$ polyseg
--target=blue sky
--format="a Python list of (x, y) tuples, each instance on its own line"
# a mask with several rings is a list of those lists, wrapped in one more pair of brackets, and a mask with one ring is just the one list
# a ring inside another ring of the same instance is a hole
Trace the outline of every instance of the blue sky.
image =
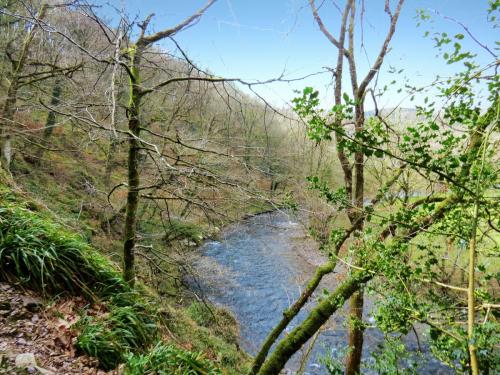
[[(264, 80), (279, 76), (284, 70), (288, 79), (303, 76), (335, 65), (336, 51), (319, 30), (312, 17), (307, 0), (218, 0), (207, 12), (197, 25), (179, 34), (176, 39), (198, 65), (222, 76)], [(499, 39), (497, 29), (493, 29), (486, 21), (487, 0), (407, 0), (403, 9), (397, 31), (392, 43), (392, 49), (380, 74), (379, 81), (380, 86), (395, 79), (402, 83), (404, 75), (413, 83), (419, 85), (430, 83), (435, 75), (450, 75), (454, 69), (435, 57), (436, 53), (431, 40), (422, 36), (425, 30), (445, 31), (452, 35), (464, 32), (460, 26), (433, 14), (434, 21), (417, 28), (416, 9), (435, 10), (465, 23), (479, 40), (494, 48), (494, 41)], [(128, 15), (143, 18), (152, 11), (156, 15), (152, 23), (152, 29), (157, 30), (174, 25), (203, 5), (206, 0), (112, 0), (111, 3), (119, 7), (122, 2)], [(363, 34), (366, 52), (358, 48), (356, 52), (361, 77), (365, 74), (370, 62), (373, 62), (388, 26), (388, 16), (383, 12), (384, 0), (365, 0), (366, 6)], [(331, 100), (332, 92), (327, 90), (332, 76), (325, 74), (292, 84), (278, 83), (257, 90), (276, 105), (286, 105), (294, 95), (293, 90), (312, 85), (321, 91), (326, 103)], [(338, 11), (332, 6), (333, 0), (326, 0), (320, 12), (326, 24), (335, 35), (339, 26)], [(395, 106), (402, 97), (393, 92), (381, 103), (387, 106)], [(387, 73), (389, 66), (406, 69), (401, 76), (395, 77)], [(102, 14), (111, 17), (112, 13), (103, 0)], [(479, 50), (470, 40), (466, 39), (463, 44)], [(481, 51), (485, 63), (489, 62), (491, 58)], [(163, 48), (172, 48), (166, 43)]]

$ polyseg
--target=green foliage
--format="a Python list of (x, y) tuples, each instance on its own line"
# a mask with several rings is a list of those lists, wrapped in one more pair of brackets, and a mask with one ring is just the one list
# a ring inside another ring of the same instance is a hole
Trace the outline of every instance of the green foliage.
[[(497, 18), (497, 14), (494, 12), (498, 13), (500, 10), (500, 1), (498, 0), (489, 0), (488, 17), (488, 21), (494, 23), (495, 27), (498, 27)], [(499, 44), (497, 41), (497, 45)]]
[(217, 375), (222, 374), (221, 370), (214, 366), (209, 360), (205, 359), (202, 353), (183, 350), (173, 345), (166, 345), (159, 343), (148, 354), (131, 355), (128, 357), (125, 369), (125, 375), (145, 375), (149, 374), (168, 375)]
[(395, 296), (386, 296), (383, 300), (379, 302), (377, 311), (375, 315), (376, 324), (382, 331), (387, 333), (394, 332), (400, 332), (406, 334), (408, 333), (411, 326), (413, 310), (411, 305), (415, 305), (411, 296), (398, 294)]
[[(115, 368), (119, 363), (123, 362), (127, 353), (145, 350), (157, 339), (157, 326), (155, 321), (152, 317), (154, 312), (135, 296), (126, 295), (123, 299), (120, 294), (110, 300), (111, 309), (108, 315), (98, 319), (91, 317), (85, 317), (77, 325), (82, 330), (77, 339), (76, 347), (83, 352), (98, 359), (100, 367), (106, 370)], [(123, 304), (123, 306), (118, 306), (113, 303)]]
[[(467, 345), (467, 335), (464, 329), (457, 325), (451, 327), (451, 332), (453, 336), (435, 327), (431, 328), (430, 334), (431, 338), (431, 348), (435, 356), (445, 363), (459, 371), (464, 372), (468, 372), (469, 364), (469, 355)], [(495, 374), (500, 372), (500, 352), (498, 348), (498, 343), (500, 339), (500, 328), (498, 322), (485, 322), (487, 323), (477, 325), (474, 334), (474, 343), (478, 349), (477, 354), (481, 373), (487, 374), (488, 373)]]
[[(406, 354), (405, 347), (391, 334), (398, 333), (407, 334), (415, 320), (434, 326), (431, 337), (434, 357), (461, 371), (469, 371), (470, 361), (466, 328), (467, 314), (466, 283), (456, 277), (466, 263), (462, 261), (478, 227), (473, 225), (476, 201), (480, 235), (477, 239), (478, 246), (471, 255), (479, 258), (474, 276), (475, 324), (471, 331), (482, 373), (498, 372), (498, 350), (492, 343), (499, 340), (497, 318), (483, 308), (496, 303), (493, 290), (496, 270), (488, 258), (498, 257), (498, 185), (498, 127), (500, 78), (497, 73), (498, 61), (485, 46), (490, 63), (481, 67), (476, 60), (476, 53), (465, 51), (463, 41), (469, 36), (461, 34), (434, 33), (432, 37), (440, 54), (447, 63), (461, 69), (453, 76), (438, 80), (434, 87), (436, 102), (423, 97), (423, 105), (416, 106), (417, 122), (398, 130), (387, 131), (389, 119), (368, 118), (361, 130), (352, 132), (339, 125), (351, 116), (354, 103), (344, 94), (344, 104), (327, 111), (321, 108), (318, 92), (308, 87), (294, 102), (294, 110), (306, 123), (309, 138), (317, 142), (332, 139), (331, 133), (336, 133), (338, 146), (348, 156), (361, 151), (367, 157), (374, 156), (405, 164), (411, 176), (410, 184), (417, 180), (428, 184), (431, 198), (428, 202), (417, 189), (413, 190), (419, 199), (403, 198), (400, 206), (388, 201), (383, 192), (376, 207), (365, 207), (367, 218), (364, 228), (357, 233), (357, 243), (352, 248), (360, 265), (381, 277), (382, 281), (376, 288), (382, 299), (375, 317), (377, 326), (388, 334), (383, 350), (374, 354), (376, 372), (381, 374), (414, 373), (414, 367), (401, 369), (401, 361)], [(336, 205), (339, 210), (346, 210), (352, 202), (347, 202), (345, 191), (332, 189), (329, 184), (315, 176), (307, 178), (311, 188), (318, 191), (327, 203)], [(343, 231), (331, 231), (330, 242), (336, 244)], [(423, 92), (423, 88), (407, 87), (411, 95)], [(490, 21), (499, 6), (490, 2)], [(431, 17), (425, 12), (419, 12), (420, 21), (426, 21)], [(330, 360), (331, 373), (340, 373), (340, 369)], [(426, 231), (417, 229), (425, 222), (432, 224)], [(384, 239), (380, 240), (381, 229), (384, 229)]]
[(347, 354), (349, 352), (348, 349), (344, 349), (332, 352), (326, 355), (319, 358), (319, 362), (324, 365), (329, 375), (343, 375), (345, 371), (344, 370), (344, 358)]
[[(352, 119), (355, 103), (345, 92), (343, 98), (346, 104), (336, 105), (330, 111), (326, 111), (320, 108), (319, 91), (315, 90), (311, 87), (307, 87), (302, 90), (302, 95), (292, 99), (293, 106), (294, 111), (302, 118), (306, 121), (307, 127), (307, 134), (310, 139), (318, 143), (323, 140), (332, 140), (331, 132), (344, 133), (340, 125), (342, 120), (347, 119)], [(329, 116), (334, 117), (334, 121), (328, 120)], [(297, 90), (296, 93), (301, 94)]]
[(64, 293), (76, 295), (82, 294), (88, 297), (105, 296), (128, 289), (120, 275), (107, 259), (100, 255), (88, 245), (78, 236), (66, 232), (61, 227), (42, 215), (20, 205), (8, 203), (5, 199), (0, 207), (0, 279), (21, 284), (43, 294), (57, 294)]
[(464, 329), (457, 327), (454, 328), (452, 336), (443, 332), (435, 327), (431, 327), (430, 331), (431, 345), (431, 349), (434, 355), (443, 362), (453, 368), (466, 368), (468, 364), (469, 360), (468, 350), (467, 346), (466, 333)]
[(323, 197), (328, 203), (336, 205), (338, 209), (344, 209), (348, 207), (349, 203), (346, 191), (344, 187), (337, 189), (339, 190), (333, 191), (331, 190), (326, 182), (320, 180), (320, 178), (316, 176), (310, 176), (306, 178), (310, 185), (310, 189), (319, 191), (321, 197)]
[(491, 321), (478, 325), (478, 326), (474, 333), (474, 339), (475, 344), (479, 349), (477, 352), (478, 358), (480, 365), (480, 369), (484, 373), (490, 372), (491, 373), (500, 373), (500, 351), (498, 344), (500, 341), (500, 324), (496, 321)]
[(385, 336), (384, 345), (378, 348), (372, 355), (374, 362), (367, 367), (373, 370), (378, 374), (383, 375), (392, 375), (394, 374), (409, 375), (417, 374), (417, 363), (413, 360), (409, 358), (409, 353), (405, 346), (397, 336)]
[(169, 242), (174, 240), (178, 240), (187, 239), (196, 242), (198, 245), (203, 240), (204, 236), (203, 230), (198, 226), (194, 224), (188, 222), (176, 220), (170, 220), (165, 226), (165, 241)]
[(329, 112), (319, 107), (320, 103), (318, 98), (319, 92), (314, 90), (310, 87), (306, 87), (303, 91), (301, 96), (293, 99), (294, 107), (294, 111), (306, 122), (307, 128), (307, 134), (309, 138), (317, 143), (332, 140), (331, 132), (338, 136), (337, 141), (338, 148), (349, 154), (357, 152), (362, 152), (367, 156), (374, 156), (381, 159), (387, 152), (383, 147), (387, 142), (389, 138), (386, 130), (381, 122), (375, 118), (369, 118), (363, 128), (356, 131), (354, 135), (349, 134), (344, 126), (342, 126), (344, 120), (352, 120), (356, 102), (345, 93), (343, 96), (344, 104), (335, 105)]

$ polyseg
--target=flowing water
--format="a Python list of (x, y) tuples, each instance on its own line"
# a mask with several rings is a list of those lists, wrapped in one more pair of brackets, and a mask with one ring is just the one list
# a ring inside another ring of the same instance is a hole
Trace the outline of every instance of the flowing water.
[[(234, 313), (240, 325), (241, 347), (251, 354), (255, 354), (267, 335), (280, 319), (284, 310), (296, 299), (305, 283), (314, 274), (315, 264), (321, 263), (311, 242), (306, 240), (301, 226), (291, 217), (283, 213), (275, 212), (256, 216), (225, 230), (218, 241), (208, 241), (201, 247), (202, 257), (195, 263), (199, 276), (199, 284), (205, 296), (215, 303), (226, 307)], [(328, 374), (320, 359), (328, 353), (333, 355), (342, 353), (345, 348), (347, 340), (347, 332), (345, 323), (346, 309), (331, 318), (318, 337), (304, 369), (304, 374)], [(363, 361), (368, 365), (372, 360), (371, 355), (383, 341), (382, 333), (374, 328), (368, 328), (365, 332), (365, 343), (363, 353)], [(417, 358), (420, 374), (449, 374), (453, 373), (428, 355)], [(425, 348), (425, 333), (423, 327), (418, 331), (419, 341), (413, 332), (403, 339), (408, 351), (416, 352), (419, 344)], [(333, 290), (343, 276), (342, 274), (331, 274), (326, 277), (318, 289), (318, 294), (325, 288)], [(296, 373), (305, 350), (295, 355), (286, 368), (289, 373)], [(305, 316), (316, 298), (313, 298), (309, 305), (292, 321), (286, 331), (293, 329)], [(369, 312), (373, 304), (368, 298), (365, 318), (372, 321)], [(374, 373), (366, 366), (362, 373)]]

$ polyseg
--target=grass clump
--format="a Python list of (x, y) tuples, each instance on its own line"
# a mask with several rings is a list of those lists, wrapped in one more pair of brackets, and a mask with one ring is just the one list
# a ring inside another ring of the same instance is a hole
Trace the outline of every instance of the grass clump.
[(111, 311), (105, 316), (100, 318), (86, 317), (79, 321), (76, 327), (80, 329), (80, 334), (77, 339), (76, 344), (77, 349), (86, 354), (99, 360), (99, 366), (105, 370), (109, 370), (113, 369), (121, 363), (125, 362), (126, 356), (130, 353), (143, 351), (149, 347), (158, 337), (158, 331), (156, 322), (151, 316), (151, 311), (139, 302), (128, 306), (116, 306), (111, 299)]
[(101, 367), (108, 370), (116, 367), (119, 363), (124, 362), (128, 353), (147, 349), (157, 340), (158, 330), (155, 311), (137, 291), (133, 291), (123, 280), (120, 274), (110, 261), (88, 245), (81, 237), (67, 232), (60, 226), (38, 212), (31, 210), (24, 204), (18, 203), (13, 195), (0, 195), (0, 280), (18, 284), (47, 296), (53, 296), (61, 294), (82, 295), (92, 301), (100, 300), (107, 308), (108, 312), (99, 318), (89, 317), (82, 318), (77, 327), (80, 331), (76, 346), (82, 352), (98, 359)]
[(107, 259), (96, 252), (77, 235), (67, 233), (58, 225), (39, 214), (21, 206), (9, 203), (0, 205), (0, 280), (21, 284), (44, 295), (68, 294), (89, 297), (99, 296), (104, 297), (119, 292), (125, 292), (128, 288), (120, 275)]
[(99, 321), (94, 318), (86, 317), (78, 323), (78, 327), (83, 327), (81, 332), (77, 338), (76, 344), (76, 348), (80, 351), (90, 356), (98, 359), (100, 367), (105, 370), (110, 370), (115, 368), (120, 363), (124, 362), (125, 356), (125, 351), (116, 331), (109, 330), (106, 326), (103, 321)]
[(159, 342), (151, 351), (146, 354), (133, 355), (129, 356), (125, 368), (124, 375), (145, 375), (149, 374), (166, 375), (221, 375), (222, 371), (212, 364), (209, 360), (205, 359), (201, 352), (193, 352), (184, 350), (172, 345), (165, 345)]

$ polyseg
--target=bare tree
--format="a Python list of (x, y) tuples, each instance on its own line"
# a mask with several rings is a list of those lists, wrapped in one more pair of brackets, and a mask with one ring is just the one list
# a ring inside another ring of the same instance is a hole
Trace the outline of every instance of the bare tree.
[(130, 93), (129, 104), (127, 109), (129, 136), (128, 169), (128, 189), (126, 209), (126, 218), (124, 230), (124, 251), (123, 258), (124, 266), (123, 271), (125, 280), (132, 286), (135, 280), (135, 268), (134, 251), (136, 240), (136, 234), (137, 212), (139, 197), (140, 182), (139, 169), (139, 152), (141, 148), (140, 135), (142, 129), (140, 120), (141, 102), (146, 95), (176, 81), (175, 79), (165, 80), (154, 87), (147, 89), (143, 88), (141, 80), (141, 65), (144, 53), (151, 45), (163, 39), (171, 37), (196, 22), (216, 0), (210, 0), (203, 8), (173, 28), (168, 28), (151, 35), (146, 35), (147, 28), (154, 14), (149, 15), (139, 26), (141, 30), (138, 40), (128, 49), (128, 56), (129, 62), (124, 64), (130, 80)]
[[(385, 4), (385, 11), (389, 18), (389, 28), (383, 43), (373, 65), (362, 80), (358, 81), (358, 72), (355, 55), (355, 31), (357, 14), (356, 4), (354, 0), (347, 1), (342, 16), (342, 21), (338, 38), (334, 37), (325, 26), (318, 12), (314, 0), (310, 0), (310, 5), (314, 18), (322, 32), (327, 38), (338, 50), (338, 57), (335, 72), (335, 105), (342, 109), (342, 81), (344, 74), (343, 60), (347, 59), (354, 105), (354, 130), (355, 136), (361, 136), (364, 129), (365, 117), (365, 99), (368, 87), (380, 69), (388, 50), (390, 42), (394, 34), (396, 26), (404, 1), (399, 0), (393, 13), (387, 0)], [(342, 136), (337, 133), (336, 140), (337, 154), (344, 173), (344, 183), (348, 198), (352, 203), (353, 208), (348, 214), (351, 224), (357, 223), (358, 230), (363, 229), (363, 220), (360, 213), (363, 208), (365, 184), (365, 156), (363, 150), (354, 151), (354, 163), (350, 163), (342, 145)], [(358, 291), (350, 298), (349, 350), (346, 362), (346, 374), (351, 375), (359, 373), (363, 342), (363, 326), (362, 322), (363, 310), (363, 291)], [(343, 116), (340, 112), (335, 121), (334, 127), (342, 127)], [(357, 265), (357, 259), (353, 263)]]
[[(355, 0), (347, 0), (341, 14), (341, 22), (338, 37), (334, 36), (328, 29), (320, 16), (314, 0), (310, 0), (309, 3), (315, 20), (322, 32), (337, 50), (337, 63), (334, 72), (334, 99), (336, 111), (331, 129), (340, 129), (352, 126), (355, 137), (361, 135), (364, 129), (365, 117), (364, 103), (368, 87), (379, 70), (387, 53), (390, 42), (394, 33), (399, 16), (404, 0), (399, 1), (394, 12), (391, 11), (389, 1), (385, 5), (385, 11), (389, 17), (389, 29), (375, 62), (361, 82), (358, 81), (358, 70), (356, 66), (355, 49), (355, 30), (357, 14)], [(338, 243), (333, 253), (337, 254), (345, 240), (353, 233), (363, 229), (364, 218), (363, 211), (365, 177), (364, 179), (365, 157), (363, 150), (359, 149), (353, 152), (353, 160), (350, 160), (349, 155), (344, 145), (344, 131), (335, 133), (337, 156), (343, 172), (345, 189), (350, 208), (347, 213), (351, 226), (343, 240)], [(361, 289), (354, 292), (350, 300), (349, 352), (346, 362), (346, 374), (352, 375), (359, 373), (363, 341), (362, 315), (363, 311), (363, 291)], [(318, 269), (316, 274), (295, 304), (286, 312), (284, 317), (279, 324), (270, 334), (254, 362), (252, 373), (258, 372), (272, 344), (309, 298), (324, 275), (332, 272), (335, 267), (335, 262), (329, 262)], [(347, 67), (350, 78), (352, 95), (347, 102), (343, 101), (343, 91), (342, 82), (345, 74), (344, 62), (347, 61)], [(346, 121), (344, 107), (354, 105), (354, 115), (352, 121)], [(358, 262), (355, 258), (354, 262), (355, 266)]]
[[(4, 35), (11, 35), (5, 46), (5, 54), (11, 67), (8, 73), (7, 93), (2, 110), (2, 117), (0, 121), (0, 162), (2, 167), (9, 172), (12, 158), (12, 142), (15, 135), (18, 131), (15, 118), (19, 96), (22, 90), (29, 88), (35, 88), (37, 84), (53, 77), (71, 74), (81, 67), (81, 63), (71, 64), (64, 64), (59, 53), (52, 54), (53, 61), (49, 61), (45, 54), (53, 49), (53, 44), (45, 31), (45, 20), (49, 15), (49, 11), (61, 7), (57, 3), (52, 5), (44, 2), (40, 5), (35, 2), (25, 2), (18, 4), (14, 3), (0, 9), (0, 13), (5, 21), (2, 26), (7, 29)], [(70, 4), (60, 5), (64, 7)], [(35, 43), (38, 48), (34, 49)]]

